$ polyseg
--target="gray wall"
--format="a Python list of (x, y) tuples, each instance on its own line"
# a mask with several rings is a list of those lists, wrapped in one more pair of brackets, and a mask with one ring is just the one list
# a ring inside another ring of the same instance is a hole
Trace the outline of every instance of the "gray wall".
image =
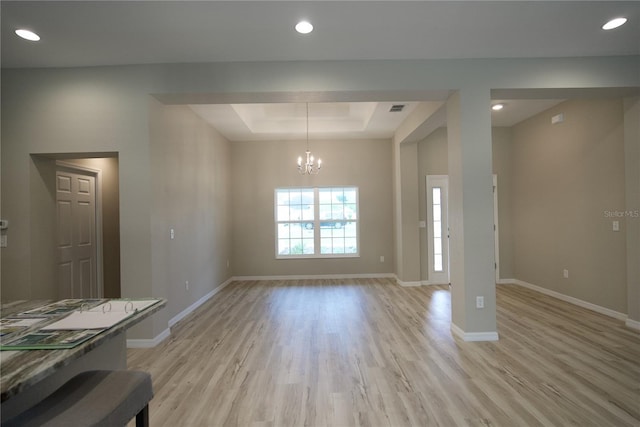
[[(344, 274), (374, 274), (394, 272), (391, 179), (391, 142), (387, 140), (312, 141), (310, 145), (311, 151), (323, 160), (323, 167), (320, 174), (312, 176), (298, 174), (295, 163), (298, 156), (305, 153), (305, 141), (281, 141), (231, 142), (231, 179), (233, 215), (233, 270), (235, 276), (262, 276)], [(359, 187), (360, 223), (360, 258), (310, 259), (275, 259), (274, 190), (280, 187), (344, 186), (355, 186)], [(385, 256), (385, 261), (381, 263), (380, 256)]]
[[(623, 313), (627, 312), (625, 223), (620, 221), (621, 232), (612, 232), (612, 219), (605, 217), (605, 211), (625, 211), (625, 199), (623, 111), (621, 98), (588, 101), (573, 100), (562, 103), (513, 127), (512, 140), (512, 199), (514, 262), (513, 271), (516, 278), (567, 295)], [(566, 121), (555, 125), (551, 125), (551, 117), (562, 112)], [(563, 269), (569, 269), (569, 279), (563, 279)]]
[[(187, 106), (166, 106), (152, 100), (150, 106), (152, 194), (153, 200), (151, 212), (152, 246), (152, 277), (155, 295), (167, 298), (166, 316), (172, 318), (226, 281), (231, 275), (231, 269), (226, 266), (231, 257), (231, 226), (230, 169), (231, 163), (229, 142)], [(174, 229), (174, 239), (170, 239), (170, 229)]]
[(627, 242), (627, 280), (628, 310), (629, 320), (633, 321), (636, 327), (640, 327), (640, 217), (636, 214), (640, 213), (640, 97), (624, 98), (624, 121), (625, 159), (626, 211), (630, 214), (624, 218)]

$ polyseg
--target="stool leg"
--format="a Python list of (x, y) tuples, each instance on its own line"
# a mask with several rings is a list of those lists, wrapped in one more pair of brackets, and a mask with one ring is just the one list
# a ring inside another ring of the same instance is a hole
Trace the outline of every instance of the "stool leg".
[(149, 427), (149, 412), (148, 405), (144, 405), (146, 406), (136, 415), (136, 427)]

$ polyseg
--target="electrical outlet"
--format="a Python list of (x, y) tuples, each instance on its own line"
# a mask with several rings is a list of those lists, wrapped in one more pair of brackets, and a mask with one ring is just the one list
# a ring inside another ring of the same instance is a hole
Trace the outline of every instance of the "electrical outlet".
[(8, 239), (6, 234), (2, 234), (1, 236), (0, 234), (0, 247), (5, 248), (6, 248), (8, 243), (7, 241)]
[(477, 296), (476, 299), (476, 308), (480, 309), (484, 308), (484, 297), (482, 296)]
[(568, 269), (564, 269), (563, 272), (563, 277), (566, 279), (570, 278), (569, 277), (569, 273)]
[(620, 221), (617, 220), (613, 221), (613, 231), (620, 231), (619, 222)]
[(188, 292), (189, 288), (189, 281), (187, 281), (189, 280), (185, 281), (185, 290), (187, 290)]
[(172, 241), (175, 237), (175, 231), (172, 227), (170, 230), (170, 238)]
[(379, 258), (381, 263), (384, 263), (385, 259), (386, 258), (382, 255), (381, 254), (380, 258)]

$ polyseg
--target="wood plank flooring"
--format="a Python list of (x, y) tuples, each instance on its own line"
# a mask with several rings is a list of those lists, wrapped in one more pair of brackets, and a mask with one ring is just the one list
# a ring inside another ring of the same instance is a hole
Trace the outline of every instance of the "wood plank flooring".
[(522, 426), (640, 426), (640, 335), (615, 320), (524, 288), (511, 285), (497, 286), (499, 342), (467, 343), (452, 337), (450, 330), (450, 294), (445, 286), (403, 288), (386, 279), (233, 282), (173, 329), (170, 338), (156, 348), (128, 350), (128, 367), (151, 372), (156, 395), (150, 404), (151, 426)]

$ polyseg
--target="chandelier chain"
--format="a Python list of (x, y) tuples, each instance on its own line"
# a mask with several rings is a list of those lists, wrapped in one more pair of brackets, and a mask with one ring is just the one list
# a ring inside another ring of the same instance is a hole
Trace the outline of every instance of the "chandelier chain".
[(314, 157), (311, 152), (309, 148), (309, 105), (310, 104), (306, 103), (306, 153), (305, 151), (306, 158), (304, 164), (302, 156), (298, 157), (297, 166), (299, 173), (302, 174), (314, 175), (318, 174), (322, 166), (322, 160), (318, 159), (316, 164)]

